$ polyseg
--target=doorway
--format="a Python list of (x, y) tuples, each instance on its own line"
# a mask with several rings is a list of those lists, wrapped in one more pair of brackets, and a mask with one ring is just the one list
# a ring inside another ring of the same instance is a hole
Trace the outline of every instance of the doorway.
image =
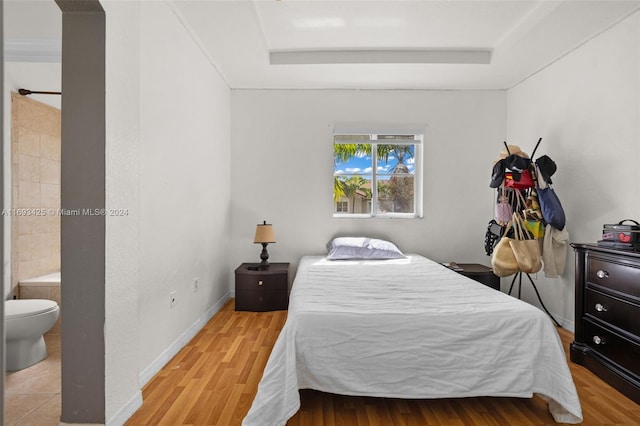
[[(62, 10), (63, 30), (62, 37), (63, 65), (62, 82), (63, 92), (61, 122), (61, 162), (60, 209), (104, 209), (105, 195), (105, 14), (99, 0), (56, 0), (55, 4)], [(60, 290), (62, 306), (69, 299), (61, 326), (62, 367), (61, 386), (62, 413), (57, 421), (71, 423), (105, 423), (105, 344), (104, 339), (105, 317), (105, 217), (76, 217), (60, 215), (60, 268), (64, 283)], [(0, 396), (5, 396), (4, 383), (0, 387)]]
[[(60, 271), (60, 219), (58, 213), (60, 206), (60, 162), (61, 140), (60, 134), (61, 114), (60, 109), (12, 92), (11, 97), (11, 184), (12, 214), (6, 219), (11, 221), (11, 290), (16, 299), (49, 299), (61, 304), (60, 279), (57, 283), (41, 278)], [(44, 335), (48, 354), (46, 359), (32, 366), (16, 372), (8, 372), (5, 377), (5, 421), (7, 425), (23, 422), (35, 424), (52, 424), (59, 421), (61, 409), (60, 316), (52, 329)]]

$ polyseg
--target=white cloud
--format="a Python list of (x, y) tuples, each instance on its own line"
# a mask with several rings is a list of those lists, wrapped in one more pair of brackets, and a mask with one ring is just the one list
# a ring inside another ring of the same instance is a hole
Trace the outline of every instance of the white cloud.
[(338, 174), (344, 174), (344, 171), (342, 170), (337, 170), (333, 173)]
[(349, 173), (354, 174), (359, 173), (363, 170), (359, 168), (346, 168), (346, 172)]

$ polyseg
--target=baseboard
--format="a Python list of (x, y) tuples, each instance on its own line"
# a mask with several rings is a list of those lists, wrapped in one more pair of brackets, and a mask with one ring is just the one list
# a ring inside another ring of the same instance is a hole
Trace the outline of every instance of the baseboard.
[(575, 324), (573, 320), (570, 320), (562, 317), (556, 314), (552, 314), (555, 319), (559, 322), (562, 328), (567, 330), (574, 334), (575, 331)]
[(215, 305), (210, 308), (191, 326), (177, 339), (158, 357), (147, 367), (139, 373), (139, 381), (141, 389), (180, 351), (189, 341), (190, 341), (215, 314), (219, 311), (230, 298), (230, 294), (228, 291)]
[(120, 426), (124, 425), (127, 420), (141, 407), (143, 403), (142, 392), (138, 391), (131, 400), (124, 405), (114, 416), (105, 423), (105, 426)]
[[(552, 315), (555, 320), (560, 324), (560, 327), (573, 333), (575, 332), (574, 322), (572, 319), (568, 319), (555, 313), (551, 313), (550, 315)], [(544, 312), (544, 311), (541, 306), (535, 305), (533, 305), (539, 308), (540, 310)]]

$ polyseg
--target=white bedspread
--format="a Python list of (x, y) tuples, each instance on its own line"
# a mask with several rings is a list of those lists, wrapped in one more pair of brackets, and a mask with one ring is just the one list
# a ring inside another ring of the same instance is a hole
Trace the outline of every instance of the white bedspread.
[(485, 286), (418, 255), (409, 255), (407, 259), (376, 261), (330, 261), (318, 256), (308, 256), (301, 259), (291, 292), (288, 318), (274, 346), (251, 408), (243, 422), (244, 426), (284, 425), (300, 408), (299, 389), (307, 388), (336, 394), (404, 398), (439, 398), (485, 396), (531, 397), (535, 393), (548, 400), (549, 410), (557, 422), (578, 423), (582, 421), (581, 406), (559, 337), (550, 319), (535, 307)]

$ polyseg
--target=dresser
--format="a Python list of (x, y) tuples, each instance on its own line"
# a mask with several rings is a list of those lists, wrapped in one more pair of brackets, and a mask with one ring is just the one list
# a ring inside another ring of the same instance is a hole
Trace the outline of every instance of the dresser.
[(281, 310), (287, 310), (289, 298), (288, 280), (289, 268), (289, 263), (270, 263), (268, 267), (264, 269), (254, 269), (257, 265), (254, 263), (242, 263), (235, 271), (235, 311), (254, 311), (259, 312)]
[(575, 339), (570, 346), (570, 357), (572, 361), (584, 366), (634, 401), (640, 404), (640, 252), (611, 249), (589, 244), (572, 244), (576, 254), (575, 268)]

